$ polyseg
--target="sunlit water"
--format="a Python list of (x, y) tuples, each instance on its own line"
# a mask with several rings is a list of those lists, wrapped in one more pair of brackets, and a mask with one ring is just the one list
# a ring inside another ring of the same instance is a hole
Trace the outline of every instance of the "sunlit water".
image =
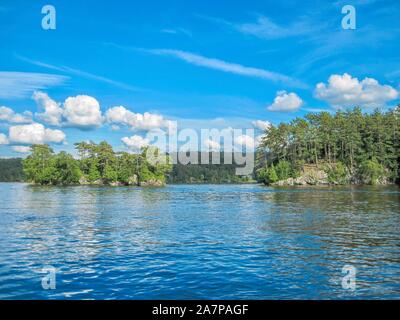
[[(0, 298), (5, 299), (226, 299), (305, 299), (400, 298), (400, 188), (394, 187), (272, 189), (256, 185), (175, 185), (153, 189), (126, 187), (44, 187), (2, 183), (0, 189)], [(342, 289), (342, 268), (345, 264), (356, 267), (356, 290)], [(46, 290), (42, 288), (43, 269), (46, 265), (57, 268), (55, 289)]]

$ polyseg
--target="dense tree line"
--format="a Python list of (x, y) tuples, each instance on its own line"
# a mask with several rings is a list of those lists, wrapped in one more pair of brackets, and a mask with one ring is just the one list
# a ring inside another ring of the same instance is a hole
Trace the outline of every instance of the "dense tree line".
[(247, 176), (242, 177), (235, 174), (236, 165), (222, 164), (189, 164), (187, 165), (177, 164), (173, 166), (173, 170), (169, 176), (168, 181), (169, 183), (186, 184), (208, 183), (215, 184), (228, 184), (252, 182), (252, 178)]
[(140, 185), (154, 183), (163, 184), (166, 180), (166, 175), (172, 168), (169, 158), (161, 154), (157, 148), (144, 148), (140, 154), (132, 154), (125, 152), (115, 152), (109, 144), (104, 141), (98, 144), (83, 142), (75, 144), (80, 159), (76, 159), (71, 155), (63, 151), (57, 154), (47, 145), (33, 145), (31, 148), (32, 152), (23, 162), (23, 167), (28, 181), (40, 184), (64, 185), (75, 184), (129, 184)]
[(20, 182), (25, 180), (25, 176), (23, 171), (22, 160), (21, 158), (12, 158), (8, 159), (0, 159), (0, 181), (5, 182)]
[(262, 140), (261, 145), (257, 153), (257, 180), (268, 183), (299, 176), (302, 166), (309, 164), (322, 168), (327, 171), (330, 181), (337, 183), (349, 183), (351, 178), (357, 176), (362, 183), (376, 183), (383, 178), (394, 183), (399, 177), (400, 149), (400, 106), (392, 110), (385, 112), (376, 110), (371, 113), (362, 113), (360, 108), (343, 111), (338, 111), (333, 115), (327, 112), (311, 113), (302, 118), (297, 118), (289, 123), (283, 123), (269, 128)]
[[(288, 123), (282, 123), (276, 126), (272, 126), (266, 131), (256, 155), (256, 165), (255, 176), (258, 181), (268, 183), (298, 177), (305, 166), (313, 166), (326, 171), (330, 182), (338, 184), (355, 183), (377, 183), (381, 181), (399, 182), (400, 171), (400, 107), (384, 112), (376, 110), (371, 113), (362, 113), (360, 108), (332, 113), (325, 112), (308, 114), (303, 118), (297, 118)], [(80, 159), (74, 158), (65, 152), (55, 153), (48, 145), (32, 145), (32, 154), (23, 161), (24, 173), (22, 169), (22, 161), (17, 159), (0, 159), (0, 181), (20, 181), (26, 177), (28, 181), (44, 184), (70, 184), (86, 182), (91, 183), (107, 183), (138, 184), (153, 180), (172, 183), (237, 183), (251, 181), (252, 177), (238, 177), (235, 173), (236, 165), (223, 164), (223, 153), (220, 154), (220, 164), (207, 164), (171, 165), (170, 161), (151, 164), (146, 156), (147, 148), (140, 154), (131, 154), (124, 152), (115, 152), (106, 141), (98, 144), (83, 142), (75, 144)]]
[[(83, 177), (89, 182), (93, 182), (102, 178), (109, 178), (115, 175), (111, 169), (107, 167), (107, 173), (98, 163), (102, 157), (98, 158), (95, 154), (94, 150), (97, 146), (84, 143), (77, 144), (79, 156), (80, 160), (73, 159), (70, 155), (61, 152), (57, 155), (46, 146), (34, 146), (35, 150), (33, 157), (29, 158), (31, 169), (26, 168), (37, 178), (33, 179), (30, 175), (30, 180), (46, 184), (52, 183), (61, 184), (79, 183), (79, 179)], [(186, 165), (178, 164), (173, 165), (173, 169), (165, 175), (168, 183), (180, 183), (184, 184), (189, 183), (242, 183), (252, 181), (252, 177), (242, 177), (235, 175), (236, 164), (223, 164), (223, 155), (221, 152), (220, 157), (221, 164), (201, 164), (197, 165), (193, 164)], [(25, 181), (26, 177), (23, 170), (22, 159), (16, 158), (14, 159), (0, 159), (0, 181)], [(121, 158), (117, 176), (119, 180), (129, 184), (129, 177), (133, 177), (134, 173), (138, 171), (132, 169), (139, 165), (143, 157), (121, 153), (111, 157), (113, 163), (117, 157)], [(147, 170), (141, 170), (142, 179), (151, 179)], [(56, 177), (54, 172), (63, 172), (65, 175)], [(42, 168), (51, 168), (39, 170), (40, 166), (42, 162)], [(164, 176), (160, 175), (162, 181)], [(48, 162), (53, 162), (50, 166)]]
[[(231, 155), (233, 164), (224, 164), (225, 156), (224, 152), (197, 152), (193, 154), (199, 164), (174, 164), (172, 171), (168, 178), (168, 183), (186, 184), (209, 183), (217, 184), (242, 183), (250, 182), (254, 181), (252, 176), (238, 176), (235, 171), (238, 165), (234, 163), (234, 154)], [(209, 164), (202, 164), (202, 158), (206, 158), (207, 156), (209, 160)], [(213, 157), (219, 159), (219, 164), (213, 164), (212, 161)]]

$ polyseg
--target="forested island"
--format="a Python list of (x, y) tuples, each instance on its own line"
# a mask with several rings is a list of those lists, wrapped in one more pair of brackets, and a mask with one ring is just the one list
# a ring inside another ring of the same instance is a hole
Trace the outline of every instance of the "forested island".
[(104, 141), (98, 144), (91, 142), (84, 142), (76, 143), (75, 146), (78, 152), (79, 159), (75, 159), (72, 155), (62, 151), (57, 154), (47, 145), (33, 145), (31, 148), (31, 153), (27, 158), (23, 160), (23, 168), (27, 181), (37, 184), (46, 185), (114, 185), (161, 186), (165, 184), (166, 180), (166, 174), (172, 169), (172, 165), (168, 156), (162, 155), (158, 149), (154, 148), (144, 148), (140, 154), (132, 154), (125, 152), (115, 152), (110, 144)]
[(255, 174), (258, 181), (271, 185), (302, 185), (333, 184), (387, 184), (399, 182), (400, 156), (400, 105), (393, 110), (385, 112), (376, 110), (371, 113), (362, 113), (360, 108), (343, 111), (339, 110), (333, 115), (328, 112), (311, 113), (302, 118), (297, 118), (289, 123), (282, 123), (277, 126), (272, 126), (267, 130), (257, 153), (257, 166)]
[[(165, 182), (168, 184), (205, 184), (209, 183), (216, 184), (229, 184), (252, 183), (256, 182), (253, 176), (236, 176), (235, 171), (237, 165), (233, 164), (223, 164), (223, 154), (221, 153), (222, 164), (190, 164), (186, 165), (178, 164), (174, 164), (171, 171), (167, 172)], [(26, 181), (26, 176), (23, 170), (23, 159), (19, 158), (11, 158), (9, 159), (0, 159), (0, 182), (22, 182)]]
[(146, 152), (160, 153), (154, 148), (144, 148), (141, 154), (132, 154), (125, 152), (115, 152), (107, 142), (96, 144), (92, 142), (83, 142), (75, 144), (79, 156), (78, 160), (66, 152), (55, 153), (48, 145), (32, 145), (32, 153), (25, 160), (18, 158), (0, 159), (0, 181), (26, 181), (42, 184), (68, 185), (73, 184), (140, 185), (163, 185), (167, 183), (247, 183), (256, 181), (268, 185), (307, 185), (384, 184), (399, 183), (400, 171), (400, 107), (384, 112), (377, 110), (371, 113), (362, 113), (360, 108), (337, 112), (333, 114), (327, 112), (311, 113), (302, 118), (297, 118), (290, 122), (272, 126), (265, 132), (261, 143), (256, 152), (256, 163), (253, 175), (247, 176), (235, 176), (236, 164), (223, 164), (224, 154), (220, 153), (220, 164), (172, 164), (170, 158), (166, 156), (167, 161), (151, 163), (147, 160)]

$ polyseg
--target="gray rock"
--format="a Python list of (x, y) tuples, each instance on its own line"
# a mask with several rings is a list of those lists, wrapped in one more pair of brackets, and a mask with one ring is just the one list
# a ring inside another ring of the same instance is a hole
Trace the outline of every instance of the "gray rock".
[(147, 181), (142, 181), (140, 182), (140, 186), (149, 187), (161, 187), (165, 185), (165, 183), (163, 181), (155, 179), (151, 179)]

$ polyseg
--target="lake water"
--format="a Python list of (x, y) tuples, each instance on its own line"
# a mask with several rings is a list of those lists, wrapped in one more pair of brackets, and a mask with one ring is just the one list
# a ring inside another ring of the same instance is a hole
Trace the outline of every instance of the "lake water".
[[(0, 188), (0, 299), (258, 299), (366, 299), (400, 298), (400, 189), (396, 187), (362, 187), (276, 189), (255, 185), (171, 185), (164, 188), (106, 187), (43, 187), (20, 184), (1, 183)], [(351, 264), (356, 270), (356, 290), (342, 288), (342, 267)], [(42, 289), (43, 269), (46, 265), (56, 268), (56, 289)]]

